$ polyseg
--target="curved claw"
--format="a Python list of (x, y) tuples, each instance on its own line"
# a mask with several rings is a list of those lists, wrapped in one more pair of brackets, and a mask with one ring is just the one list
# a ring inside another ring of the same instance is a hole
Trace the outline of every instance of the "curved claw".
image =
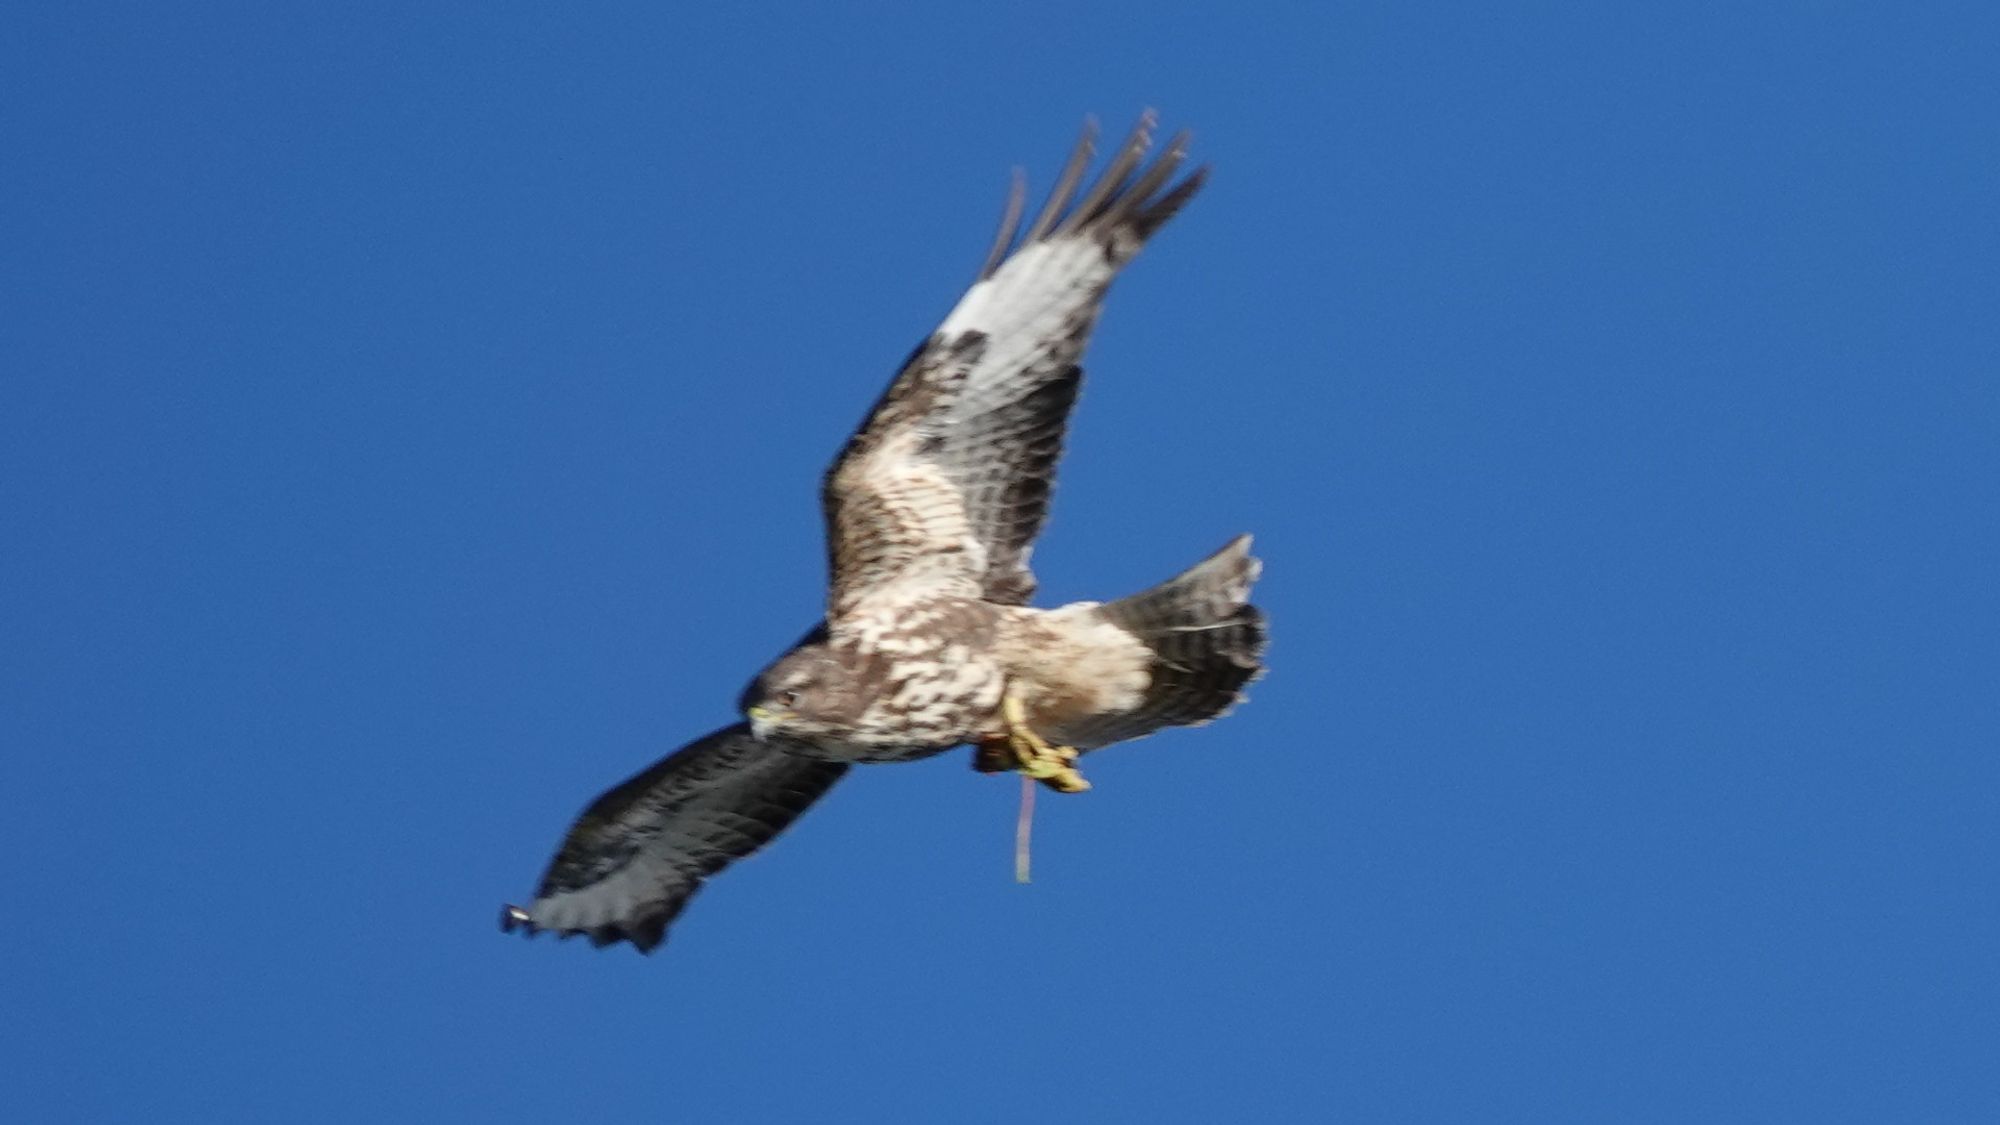
[(1089, 790), (1092, 785), (1074, 768), (1080, 753), (1073, 747), (1052, 745), (1029, 727), (1020, 700), (1010, 694), (1003, 700), (1002, 713), (1008, 729), (1006, 734), (994, 740), (995, 750), (1003, 748), (1011, 754), (1014, 770), (1058, 792), (1077, 793)]

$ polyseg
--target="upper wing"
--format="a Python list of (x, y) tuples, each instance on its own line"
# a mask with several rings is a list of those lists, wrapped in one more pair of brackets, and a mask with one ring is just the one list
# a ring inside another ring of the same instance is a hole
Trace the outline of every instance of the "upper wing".
[(846, 772), (846, 764), (817, 761), (786, 754), (782, 740), (761, 741), (741, 722), (701, 738), (595, 799), (572, 826), (529, 907), (504, 906), (501, 919), (502, 930), (555, 931), (564, 937), (582, 933), (598, 947), (625, 940), (649, 953), (663, 941), (666, 929), (707, 877), (760, 848), (793, 822)]
[(1153, 118), (1149, 112), (1096, 183), (1079, 197), (1077, 190), (1094, 150), (1094, 127), (1087, 128), (1048, 200), (1022, 233), (1023, 186), (1018, 173), (991, 251), (976, 281), (932, 336), (918, 347), (826, 475), (823, 488), (831, 568), (831, 612), (837, 616), (856, 599), (892, 583), (906, 583), (1004, 604), (1026, 604), (1036, 585), (1027, 563), (1033, 540), (1043, 525), (1067, 418), (1082, 378), (1078, 363), (1111, 280), (1153, 234), (1200, 188), (1206, 169), (1172, 180), (1184, 157), (1187, 133), (1177, 134), (1148, 166)]

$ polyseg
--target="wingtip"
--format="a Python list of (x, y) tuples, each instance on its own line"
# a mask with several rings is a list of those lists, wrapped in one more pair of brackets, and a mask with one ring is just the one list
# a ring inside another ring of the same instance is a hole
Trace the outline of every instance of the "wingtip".
[(650, 955), (665, 943), (669, 924), (677, 911), (668, 911), (626, 922), (610, 922), (599, 925), (578, 927), (565, 926), (543, 927), (526, 908), (507, 902), (500, 909), (499, 926), (503, 933), (522, 932), (527, 938), (533, 938), (544, 932), (553, 933), (560, 942), (579, 936), (585, 937), (592, 946), (601, 949), (621, 942), (628, 942), (643, 954)]
[(502, 904), (499, 920), (499, 928), (504, 933), (512, 933), (518, 930), (524, 930), (527, 936), (531, 937), (539, 931), (531, 915), (520, 906), (510, 903)]

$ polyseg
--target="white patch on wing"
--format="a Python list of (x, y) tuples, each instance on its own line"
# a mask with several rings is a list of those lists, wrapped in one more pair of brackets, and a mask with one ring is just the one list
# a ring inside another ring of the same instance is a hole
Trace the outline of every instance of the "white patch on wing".
[(988, 393), (1014, 394), (1008, 377), (1046, 354), (1052, 340), (1066, 333), (1069, 319), (1093, 303), (1096, 291), (1109, 284), (1116, 271), (1092, 236), (1076, 233), (1020, 248), (993, 276), (972, 286), (938, 329), (947, 338), (971, 330), (987, 335), (989, 344), (972, 369), (954, 413), (975, 414), (988, 405)]

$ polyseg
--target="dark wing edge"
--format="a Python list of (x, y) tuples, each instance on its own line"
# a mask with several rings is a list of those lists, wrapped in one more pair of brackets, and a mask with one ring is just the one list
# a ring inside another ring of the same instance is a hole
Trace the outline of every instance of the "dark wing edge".
[(1077, 195), (1084, 173), (1096, 151), (1098, 124), (1088, 119), (1068, 160), (1033, 222), (1022, 235), (1020, 221), (1024, 212), (1025, 174), (1016, 168), (998, 230), (976, 280), (990, 280), (1027, 246), (1078, 234), (1098, 242), (1114, 266), (1122, 265), (1202, 187), (1210, 169), (1198, 166), (1177, 182), (1170, 182), (1184, 160), (1192, 134), (1185, 129), (1175, 133), (1150, 165), (1145, 165), (1158, 115), (1146, 110), (1112, 161), (1089, 189)]
[(1028, 555), (1046, 520), (1068, 421), (1082, 381), (1081, 358), (1111, 282), (1154, 233), (1178, 212), (1206, 181), (1205, 165), (1176, 180), (1191, 134), (1179, 131), (1148, 164), (1156, 116), (1148, 110), (1102, 173), (1086, 187), (1084, 174), (1096, 152), (1097, 124), (1087, 123), (1046, 200), (1025, 227), (1025, 176), (1016, 169), (997, 232), (975, 282), (935, 333), (916, 348), (829, 471), (824, 486), (830, 535), (841, 498), (837, 486), (843, 466), (883, 445), (888, 433), (907, 426), (922, 427), (924, 455), (962, 492), (966, 526), (986, 556), (977, 580), (986, 601), (1025, 605), (1036, 590)]
[(738, 723), (706, 735), (596, 798), (576, 820), (548, 868), (530, 906), (503, 906), (500, 921), (502, 931), (553, 932), (565, 938), (582, 933), (598, 948), (626, 940), (646, 954), (663, 944), (667, 929), (708, 877), (761, 848), (793, 823), (848, 770), (845, 764), (812, 760), (788, 753), (782, 740), (759, 741), (746, 724)]

